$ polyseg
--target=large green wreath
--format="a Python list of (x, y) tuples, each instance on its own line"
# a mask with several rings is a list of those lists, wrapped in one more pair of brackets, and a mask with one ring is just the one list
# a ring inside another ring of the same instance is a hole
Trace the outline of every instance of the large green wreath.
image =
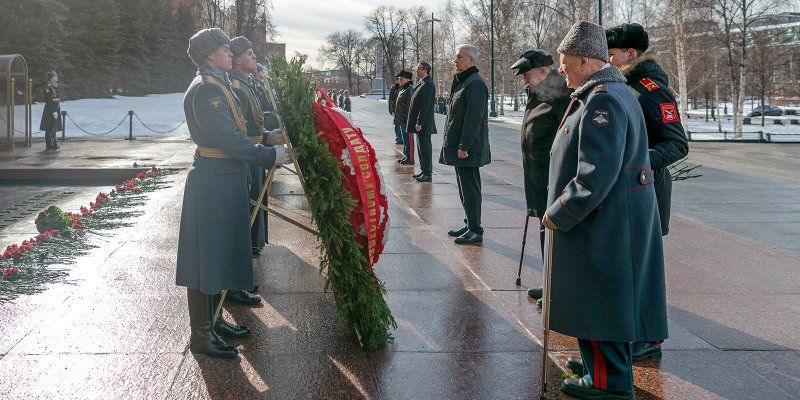
[(320, 263), (320, 271), (327, 271), (326, 284), (331, 288), (334, 295), (338, 312), (346, 324), (354, 330), (362, 347), (369, 352), (379, 348), (390, 338), (389, 327), (396, 328), (396, 323), (384, 298), (385, 288), (381, 282), (374, 279), (361, 246), (357, 241), (349, 217), (356, 202), (340, 181), (341, 173), (337, 161), (330, 153), (327, 145), (317, 139), (313, 107), (315, 82), (301, 69), (307, 57), (299, 54), (290, 61), (275, 56), (271, 58), (270, 73), (278, 99), (278, 110), (291, 141), (307, 184), (307, 195), (314, 219), (317, 224), (323, 251)]

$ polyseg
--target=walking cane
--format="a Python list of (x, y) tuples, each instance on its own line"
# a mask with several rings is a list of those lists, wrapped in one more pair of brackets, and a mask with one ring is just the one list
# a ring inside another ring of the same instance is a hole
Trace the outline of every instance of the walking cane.
[(518, 286), (521, 286), (521, 273), (523, 261), (527, 235), (530, 213), (526, 211), (526, 217), (524, 231), (523, 236), (521, 253), (519, 262), (518, 273), (515, 284)]
[(540, 400), (545, 400), (547, 391), (547, 376), (546, 376), (548, 357), (548, 343), (550, 315), (550, 303), (551, 275), (553, 255), (553, 232), (550, 228), (545, 228), (545, 240), (546, 244), (545, 255), (545, 283), (542, 301), (543, 313), (543, 347), (541, 371), (541, 391)]

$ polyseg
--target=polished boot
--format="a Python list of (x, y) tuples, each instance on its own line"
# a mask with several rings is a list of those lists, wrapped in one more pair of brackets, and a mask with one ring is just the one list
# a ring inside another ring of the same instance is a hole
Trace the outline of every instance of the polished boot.
[(632, 347), (632, 360), (635, 362), (642, 361), (650, 358), (661, 357), (662, 353), (660, 342), (642, 342), (638, 343), (634, 343)]
[(465, 226), (461, 228), (448, 231), (448, 235), (454, 237), (458, 237), (462, 235), (468, 231), (469, 230), (468, 226), (465, 225)]
[(536, 288), (529, 288), (527, 292), (528, 296), (532, 298), (537, 300), (542, 298), (543, 293), (543, 289), (540, 287)]
[[(244, 337), (250, 334), (250, 330), (245, 326), (241, 326), (230, 323), (224, 320), (221, 312), (214, 325), (214, 331), (220, 336), (224, 338), (237, 339)], [(214, 296), (214, 311), (218, 306), (222, 295), (218, 294)]]
[(579, 356), (570, 356), (567, 361), (567, 368), (575, 374), (579, 376), (584, 376), (584, 367), (582, 358)]
[(568, 378), (563, 381), (562, 390), (565, 393), (578, 399), (595, 400), (622, 400), (635, 399), (634, 393), (620, 393), (602, 390), (594, 387), (583, 378)]
[(421, 172), (417, 173), (416, 173), (412, 175), (412, 178), (416, 178), (415, 179), (420, 177), (424, 174)]
[(191, 334), (190, 339), (190, 349), (194, 352), (199, 353), (218, 358), (234, 358), (238, 356), (238, 351), (219, 338), (212, 328), (212, 323), (214, 312), (215, 296), (202, 294), (199, 290), (188, 289), (188, 302), (190, 317)]
[(257, 305), (261, 302), (261, 298), (257, 295), (255, 295), (247, 291), (237, 290), (229, 290), (225, 298), (225, 301), (235, 304), (252, 306)]
[(423, 175), (421, 176), (416, 178), (416, 181), (419, 182), (432, 182), (432, 178), (431, 176), (427, 176)]
[(457, 244), (470, 244), (475, 243), (482, 242), (482, 235), (476, 233), (468, 230), (468, 231), (456, 238), (454, 241)]

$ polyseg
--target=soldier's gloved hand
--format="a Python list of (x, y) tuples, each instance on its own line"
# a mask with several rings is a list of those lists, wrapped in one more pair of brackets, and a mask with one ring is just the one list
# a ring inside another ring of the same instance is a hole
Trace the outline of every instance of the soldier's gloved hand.
[(265, 141), (267, 145), (277, 146), (282, 144), (283, 140), (282, 129), (278, 128), (267, 133)]
[(54, 119), (58, 119), (58, 112), (53, 112), (53, 114), (52, 114)]
[(281, 165), (286, 164), (290, 164), (292, 161), (290, 156), (289, 149), (283, 146), (275, 146), (274, 148), (276, 152), (276, 157), (275, 164), (279, 164)]

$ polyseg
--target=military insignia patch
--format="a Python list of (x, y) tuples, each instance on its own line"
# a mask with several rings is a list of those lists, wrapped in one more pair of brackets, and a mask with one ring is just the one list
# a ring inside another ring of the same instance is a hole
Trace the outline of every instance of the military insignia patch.
[(668, 103), (661, 103), (660, 106), (662, 121), (665, 123), (674, 123), (679, 121), (679, 118), (677, 110), (676, 103), (672, 102)]
[(592, 122), (595, 126), (600, 127), (604, 127), (608, 125), (610, 121), (610, 116), (607, 110), (600, 109), (596, 109), (593, 114), (592, 118)]
[(639, 81), (648, 91), (652, 92), (659, 89), (659, 85), (649, 78), (644, 78)]
[(208, 101), (210, 105), (213, 109), (219, 109), (221, 105), (222, 101), (220, 97), (214, 97), (209, 99), (208, 100)]

